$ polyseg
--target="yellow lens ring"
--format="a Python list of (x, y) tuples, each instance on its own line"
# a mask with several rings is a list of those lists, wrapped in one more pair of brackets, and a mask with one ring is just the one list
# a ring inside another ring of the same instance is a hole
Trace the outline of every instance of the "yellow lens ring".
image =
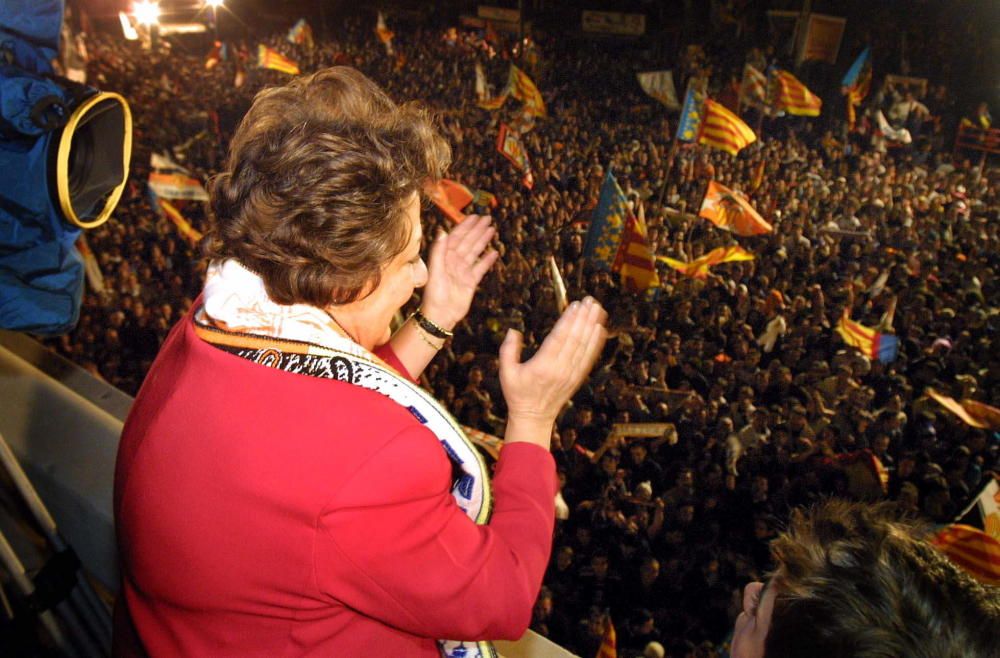
[[(129, 105), (125, 98), (115, 92), (99, 92), (84, 101), (73, 113), (62, 130), (57, 152), (56, 165), (56, 181), (59, 204), (64, 217), (72, 224), (83, 229), (92, 229), (107, 221), (117, 205), (127, 183), (132, 144), (132, 117)], [(123, 162), (123, 174), (121, 182), (115, 187), (107, 198), (104, 207), (93, 220), (86, 221), (79, 218), (72, 205), (69, 186), (69, 162), (73, 136), (78, 125), (90, 109), (99, 103), (109, 100), (116, 102), (122, 107), (124, 123)]]

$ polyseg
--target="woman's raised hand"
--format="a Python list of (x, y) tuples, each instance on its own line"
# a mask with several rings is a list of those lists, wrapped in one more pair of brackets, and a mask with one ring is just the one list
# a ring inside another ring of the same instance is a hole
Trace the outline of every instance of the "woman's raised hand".
[(487, 248), (496, 231), (489, 216), (470, 215), (449, 233), (441, 232), (430, 247), (428, 262), (428, 280), (424, 290), (421, 310), (428, 319), (447, 330), (451, 329), (467, 315), (476, 289), (485, 274), (498, 258), (498, 252)]
[(606, 331), (603, 324), (608, 315), (595, 299), (588, 297), (582, 301), (570, 304), (534, 356), (522, 364), (520, 359), (523, 342), (521, 333), (510, 329), (500, 349), (500, 382), (508, 409), (507, 442), (523, 441), (535, 443), (548, 449), (553, 424), (558, 414), (586, 378), (600, 353), (606, 338)]

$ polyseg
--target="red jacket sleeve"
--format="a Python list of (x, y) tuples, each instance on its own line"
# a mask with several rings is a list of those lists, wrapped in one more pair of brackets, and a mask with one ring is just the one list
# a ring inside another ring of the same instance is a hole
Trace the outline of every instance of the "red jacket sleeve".
[(494, 480), (494, 511), (489, 525), (478, 526), (459, 509), (449, 491), (450, 465), (435, 436), (421, 426), (402, 430), (357, 472), (323, 513), (318, 530), (314, 564), (318, 587), (323, 593), (382, 622), (423, 637), (462, 640), (518, 639), (527, 628), (551, 549), (556, 484), (554, 462), (549, 452), (529, 444), (510, 444), (503, 449)]

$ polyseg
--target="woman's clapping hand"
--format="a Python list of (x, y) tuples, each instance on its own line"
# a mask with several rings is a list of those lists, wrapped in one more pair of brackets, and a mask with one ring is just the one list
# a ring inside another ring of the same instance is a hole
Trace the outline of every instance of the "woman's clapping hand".
[(600, 353), (607, 335), (603, 323), (608, 315), (595, 299), (589, 297), (580, 302), (573, 302), (565, 311), (533, 357), (522, 363), (520, 359), (523, 343), (521, 333), (510, 329), (500, 349), (500, 380), (508, 411), (507, 441), (527, 441), (548, 447), (553, 423), (561, 410), (586, 378)]
[(430, 248), (428, 261), (428, 279), (424, 292), (421, 310), (425, 316), (441, 327), (450, 330), (462, 320), (468, 312), (476, 289), (485, 274), (498, 258), (498, 252), (487, 247), (496, 233), (489, 216), (469, 215), (449, 233), (441, 232), (435, 239)]

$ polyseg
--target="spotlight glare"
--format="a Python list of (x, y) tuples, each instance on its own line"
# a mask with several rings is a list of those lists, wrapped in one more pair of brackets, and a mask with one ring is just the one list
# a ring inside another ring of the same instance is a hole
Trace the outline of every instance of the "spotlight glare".
[(205, 0), (205, 5), (210, 8), (217, 9), (223, 7), (225, 0)]
[(150, 0), (139, 0), (133, 4), (133, 15), (139, 23), (147, 26), (151, 26), (157, 22), (160, 15), (160, 9), (158, 3)]

